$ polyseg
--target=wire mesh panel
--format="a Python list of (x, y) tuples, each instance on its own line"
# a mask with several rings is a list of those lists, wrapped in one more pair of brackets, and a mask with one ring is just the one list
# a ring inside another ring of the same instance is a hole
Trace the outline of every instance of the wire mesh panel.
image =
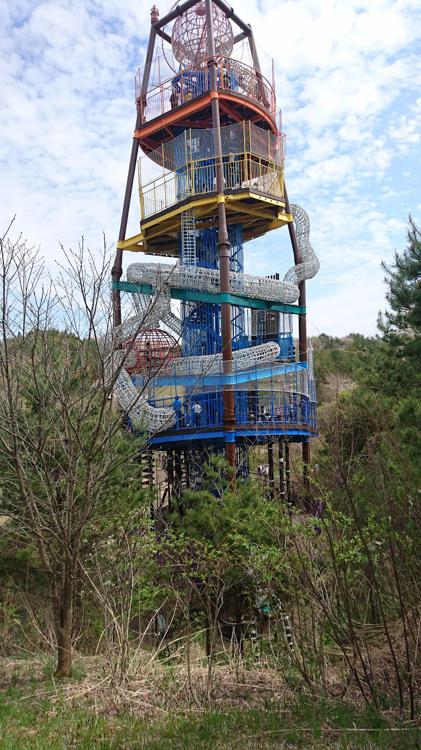
[[(244, 121), (221, 127), (221, 134), (222, 156), (227, 158), (230, 154), (239, 155), (248, 153), (282, 167), (284, 160), (284, 147), (285, 135), (279, 133), (275, 134), (257, 126), (253, 123)], [(179, 135), (151, 151), (144, 158), (150, 159), (156, 164), (161, 166), (165, 169), (173, 171), (184, 165), (189, 164), (192, 160), (199, 161), (214, 158), (215, 151), (214, 128), (187, 128)]]
[[(316, 429), (315, 412), (315, 403), (311, 402), (308, 395), (294, 391), (276, 391), (255, 389), (250, 391), (234, 390), (235, 418), (237, 427), (252, 427), (280, 429), (284, 429), (286, 435), (290, 429), (298, 428), (304, 431)], [(219, 391), (193, 391), (184, 397), (179, 418), (173, 423), (172, 428), (176, 430), (191, 430), (199, 433), (204, 430), (223, 427), (223, 392)], [(159, 398), (150, 401), (154, 408), (163, 411), (172, 409), (174, 402), (172, 398)]]

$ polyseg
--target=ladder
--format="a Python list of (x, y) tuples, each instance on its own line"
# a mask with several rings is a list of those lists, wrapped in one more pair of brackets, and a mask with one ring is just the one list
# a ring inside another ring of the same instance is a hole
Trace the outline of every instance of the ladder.
[(181, 259), (182, 265), (191, 266), (197, 266), (196, 234), (196, 228), (194, 211), (191, 209), (181, 214)]

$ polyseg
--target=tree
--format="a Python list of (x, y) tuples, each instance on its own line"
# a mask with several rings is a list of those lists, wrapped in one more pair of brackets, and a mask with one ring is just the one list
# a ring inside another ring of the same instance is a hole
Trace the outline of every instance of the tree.
[[(183, 498), (183, 514), (173, 518), (171, 532), (162, 542), (162, 558), (173, 582), (180, 581), (180, 570), (184, 577), (182, 588), (188, 605), (202, 615), (207, 637), (206, 647), (210, 662), (214, 654), (217, 635), (220, 630), (241, 650), (247, 624), (257, 611), (259, 598), (268, 597), (273, 588), (277, 591), (281, 586), (281, 573), (283, 566), (283, 557), (271, 541), (268, 529), (279, 526), (284, 512), (280, 505), (262, 496), (260, 490), (251, 481), (239, 483), (234, 490), (230, 479), (230, 468), (223, 457), (213, 455), (205, 467), (205, 478), (203, 490), (185, 491)], [(186, 606), (187, 620), (190, 614)]]
[(383, 267), (386, 272), (385, 280), (388, 288), (386, 296), (390, 309), (383, 315), (379, 315), (379, 327), (383, 334), (383, 340), (387, 347), (386, 354), (389, 360), (388, 364), (392, 376), (389, 380), (392, 390), (399, 391), (400, 388), (419, 388), (421, 384), (421, 232), (411, 217), (409, 216), (408, 243), (406, 248), (402, 254), (395, 253), (394, 263), (390, 265), (383, 263)]
[(12, 243), (7, 233), (0, 240), (1, 339), (0, 344), (0, 514), (9, 521), (4, 530), (30, 549), (39, 568), (45, 577), (51, 603), (57, 646), (57, 675), (66, 676), (71, 673), (75, 587), (82, 557), (89, 549), (97, 517), (108, 512), (129, 492), (132, 503), (141, 499), (138, 477), (138, 458), (144, 441), (121, 431), (121, 414), (114, 408), (111, 392), (117, 372), (110, 373), (102, 337), (109, 335), (111, 315), (107, 250), (96, 256), (81, 246), (77, 252), (63, 251), (63, 265), (53, 281), (37, 254), (20, 238)]

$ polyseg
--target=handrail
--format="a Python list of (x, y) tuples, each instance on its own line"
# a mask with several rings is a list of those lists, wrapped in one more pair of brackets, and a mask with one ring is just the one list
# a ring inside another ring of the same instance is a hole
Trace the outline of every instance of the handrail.
[[(164, 81), (160, 82), (149, 90), (142, 101), (141, 92), (142, 70), (139, 68), (135, 77), (135, 96), (137, 105), (142, 108), (142, 121), (147, 122), (165, 113), (197, 98), (210, 90), (210, 79), (206, 61), (204, 65), (196, 69), (190, 70), (183, 70)], [(230, 58), (224, 58), (218, 61), (217, 70), (217, 86), (219, 90), (235, 93), (258, 103), (269, 112), (272, 117), (276, 118), (276, 99), (274, 90), (269, 82), (263, 75), (244, 63)]]
[[(141, 221), (190, 197), (201, 195), (215, 191), (216, 177), (214, 159), (203, 159), (185, 164), (175, 172), (169, 172), (140, 187)], [(282, 198), (284, 194), (283, 167), (266, 161), (249, 153), (240, 155), (244, 158), (233, 155), (231, 160), (228, 156), (224, 162), (224, 179), (225, 191), (246, 189), (255, 191), (278, 198)]]
[[(236, 425), (241, 426), (264, 425), (281, 428), (296, 427), (317, 429), (316, 412), (315, 402), (310, 399), (308, 395), (292, 391), (276, 392), (261, 392), (257, 395), (246, 391), (235, 391), (235, 401)], [(223, 397), (222, 392), (209, 392), (194, 393), (174, 407), (174, 397), (149, 399), (149, 406), (163, 410), (174, 409), (175, 418), (172, 430), (199, 430), (208, 428), (221, 427), (223, 423)], [(200, 409), (194, 406), (200, 404)]]

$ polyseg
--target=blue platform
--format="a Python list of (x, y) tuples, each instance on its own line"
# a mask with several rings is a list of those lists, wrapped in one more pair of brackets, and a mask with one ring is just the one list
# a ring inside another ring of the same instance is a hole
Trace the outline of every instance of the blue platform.
[[(154, 388), (167, 387), (174, 387), (183, 386), (199, 388), (208, 386), (217, 388), (229, 385), (237, 385), (266, 379), (290, 373), (297, 373), (304, 370), (307, 370), (308, 366), (306, 362), (289, 363), (275, 362), (265, 367), (249, 369), (250, 370), (239, 370), (231, 374), (225, 375), (222, 374), (202, 375), (193, 374), (189, 375), (167, 375), (164, 377), (157, 376), (153, 381)], [(146, 382), (151, 382), (145, 376), (137, 375), (133, 375), (131, 379), (134, 384), (140, 388), (144, 386)]]

